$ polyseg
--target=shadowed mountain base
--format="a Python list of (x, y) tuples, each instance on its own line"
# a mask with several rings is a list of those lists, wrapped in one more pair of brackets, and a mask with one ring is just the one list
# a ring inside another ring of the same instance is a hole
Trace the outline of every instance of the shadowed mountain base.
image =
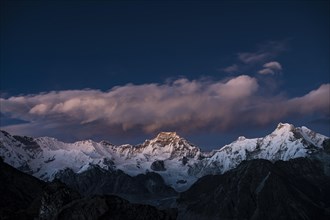
[(317, 161), (304, 158), (299, 158), (288, 161), (279, 161), (272, 163), (266, 160), (258, 160), (244, 161), (236, 168), (222, 175), (205, 176), (200, 179), (188, 190), (182, 194), (178, 200), (180, 210), (179, 219), (283, 219), (330, 219), (330, 177), (324, 174), (323, 167), (321, 163)]
[(6, 164), (0, 158), (0, 193), (1, 197), (0, 204), (0, 219), (20, 220), (39, 219), (43, 220), (50, 219), (88, 219), (92, 220), (101, 219), (140, 219), (167, 220), (176, 219), (177, 212), (174, 208), (166, 211), (159, 210), (154, 207), (149, 205), (133, 204), (119, 197), (110, 195), (92, 196), (83, 198), (74, 190), (69, 188), (64, 184), (58, 181), (50, 183), (45, 183)]

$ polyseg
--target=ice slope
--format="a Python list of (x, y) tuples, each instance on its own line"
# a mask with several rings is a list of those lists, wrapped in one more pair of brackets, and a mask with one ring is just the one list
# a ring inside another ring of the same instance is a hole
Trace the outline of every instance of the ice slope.
[[(198, 148), (179, 136), (174, 132), (161, 132), (155, 139), (147, 140), (142, 144), (136, 146), (125, 144), (127, 145), (116, 146), (104, 141), (98, 143), (91, 140), (81, 141), (73, 143), (65, 143), (50, 137), (33, 138), (16, 136), (12, 136), (4, 131), (0, 131), (0, 154), (5, 162), (21, 170), (44, 180), (52, 180), (57, 172), (66, 168), (70, 168), (75, 172), (79, 173), (89, 169), (92, 164), (108, 170), (119, 169), (132, 176), (151, 171), (159, 173), (169, 185), (179, 191), (187, 190), (198, 178), (207, 174), (219, 174), (236, 167), (241, 161), (259, 158), (275, 161), (307, 156), (321, 150), (323, 141), (329, 137), (314, 132), (305, 127), (296, 128), (292, 125), (280, 123), (272, 133), (262, 138), (248, 139), (240, 137), (234, 142), (210, 153), (203, 152)], [(156, 161), (161, 161), (165, 165), (159, 170), (151, 170), (152, 164)]]

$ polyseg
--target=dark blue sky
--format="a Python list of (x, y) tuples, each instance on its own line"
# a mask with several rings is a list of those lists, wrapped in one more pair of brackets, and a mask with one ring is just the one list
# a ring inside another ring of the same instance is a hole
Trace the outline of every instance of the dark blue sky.
[[(116, 86), (124, 86), (129, 83), (140, 85), (155, 83), (162, 85), (180, 78), (195, 80), (216, 82), (244, 75), (257, 79), (260, 87), (258, 91), (259, 95), (275, 97), (282, 95), (288, 99), (303, 96), (329, 82), (330, 69), (329, 65), (330, 55), (330, 7), (328, 1), (226, 1), (222, 2), (210, 1), (174, 1), (164, 2), (114, 1), (1, 1), (1, 94), (4, 99), (20, 95), (25, 97), (43, 92), (70, 90), (97, 89), (105, 92)], [(193, 142), (199, 145), (214, 147), (230, 141), (239, 135), (254, 136), (263, 135), (272, 130), (280, 120), (294, 123), (299, 126), (303, 124), (329, 136), (329, 111), (323, 107), (322, 111), (311, 111), (299, 117), (292, 117), (296, 114), (288, 114), (260, 125), (243, 126), (239, 124), (228, 129), (204, 129), (209, 125), (184, 133)], [(158, 130), (141, 134), (135, 126), (128, 136), (111, 134), (99, 136), (119, 143), (128, 140), (139, 142)], [(4, 127), (22, 120), (29, 121), (28, 117), (1, 110), (2, 114), (1, 126)], [(277, 72), (269, 75), (257, 74), (263, 65), (274, 60), (282, 66)], [(265, 55), (264, 59), (254, 62), (246, 61), (238, 55), (246, 53), (250, 55)], [(69, 139), (66, 135), (50, 130), (40, 134)], [(236, 65), (233, 71), (224, 71), (226, 67)], [(41, 121), (45, 119), (34, 118), (30, 121)], [(95, 134), (92, 138), (98, 139), (99, 135)], [(5, 102), (0, 106), (5, 110)]]

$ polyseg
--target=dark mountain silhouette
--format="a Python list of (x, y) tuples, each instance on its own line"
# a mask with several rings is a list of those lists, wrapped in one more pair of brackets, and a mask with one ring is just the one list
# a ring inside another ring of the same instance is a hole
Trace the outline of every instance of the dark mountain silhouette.
[(137, 219), (168, 220), (176, 218), (176, 209), (166, 210), (161, 210), (149, 205), (133, 204), (117, 196), (109, 195), (98, 195), (83, 197), (76, 191), (68, 187), (63, 183), (57, 180), (50, 183), (45, 183), (6, 164), (0, 158), (0, 219), (24, 220), (33, 219), (92, 219)]
[(221, 175), (211, 175), (202, 177), (188, 190), (180, 195), (178, 202), (180, 209), (179, 219), (288, 219), (330, 219), (330, 177), (325, 175), (322, 164), (318, 161), (305, 158), (298, 158), (287, 161), (278, 161), (274, 163), (261, 159), (242, 162), (238, 167)]

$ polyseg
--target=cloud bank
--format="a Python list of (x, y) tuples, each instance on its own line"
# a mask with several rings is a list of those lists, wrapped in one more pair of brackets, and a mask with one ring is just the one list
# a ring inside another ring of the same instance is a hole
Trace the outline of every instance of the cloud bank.
[(1, 127), (12, 132), (20, 132), (24, 130), (27, 135), (39, 135), (43, 132), (50, 131), (60, 133), (76, 133), (84, 137), (96, 134), (134, 132), (154, 133), (163, 130), (173, 130), (185, 133), (195, 132), (202, 129), (206, 131), (223, 131), (248, 124), (255, 125), (262, 125), (280, 120), (285, 117), (292, 115), (302, 115), (316, 113), (330, 115), (330, 84), (324, 84), (304, 96), (291, 98), (277, 95), (269, 97), (264, 97), (260, 94), (257, 79), (246, 75), (242, 75), (225, 81), (188, 80), (184, 78), (162, 84), (125, 85), (115, 87), (108, 91), (93, 90), (89, 89), (83, 90), (75, 90), (55, 91), (31, 95), (25, 95), (0, 99), (1, 113), (9, 117), (24, 120), (30, 123)]

